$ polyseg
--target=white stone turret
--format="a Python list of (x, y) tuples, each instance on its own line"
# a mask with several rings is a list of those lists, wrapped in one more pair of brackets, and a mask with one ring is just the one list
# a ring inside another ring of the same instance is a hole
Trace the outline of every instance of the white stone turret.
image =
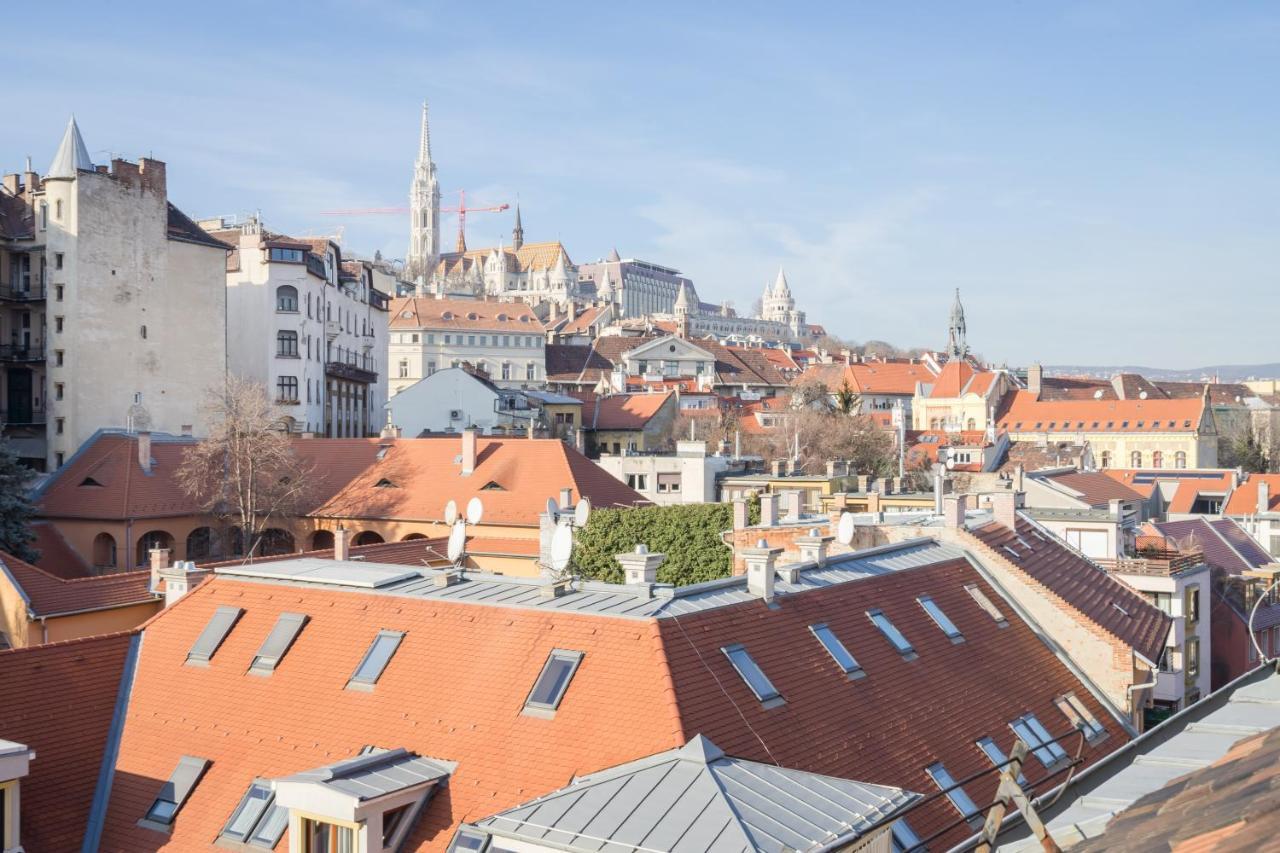
[(428, 106), (424, 100), (422, 108), (419, 148), (410, 190), (411, 223), (409, 248), (406, 257), (407, 273), (418, 283), (421, 290), (435, 269), (439, 259), (440, 233), (439, 228), (440, 192), (435, 165), (431, 158), (428, 113)]

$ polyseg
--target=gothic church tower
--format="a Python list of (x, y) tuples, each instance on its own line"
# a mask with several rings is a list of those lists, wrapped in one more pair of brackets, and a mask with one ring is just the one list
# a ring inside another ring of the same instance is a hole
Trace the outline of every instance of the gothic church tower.
[(410, 190), (411, 223), (409, 248), (406, 257), (406, 277), (418, 283), (420, 288), (425, 285), (434, 271), (439, 259), (440, 233), (439, 225), (440, 205), (440, 194), (435, 165), (431, 158), (428, 116), (428, 107), (425, 101), (422, 108), (420, 139), (419, 149)]

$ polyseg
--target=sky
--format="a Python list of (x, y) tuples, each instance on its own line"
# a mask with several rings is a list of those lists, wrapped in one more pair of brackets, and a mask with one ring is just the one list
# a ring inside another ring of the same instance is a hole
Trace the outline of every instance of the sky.
[[(422, 100), (430, 102), (433, 154), (447, 205), (464, 188), (471, 204), (520, 203), (527, 241), (560, 239), (579, 264), (618, 252), (683, 270), (706, 301), (728, 300), (745, 312), (782, 267), (807, 318), (842, 338), (941, 348), (954, 289), (961, 289), (972, 347), (994, 363), (1139, 364), (1173, 368), (1280, 361), (1274, 335), (1280, 318), (1280, 120), (1274, 84), (1280, 77), (1280, 5), (1267, 3), (1107, 2), (1069, 3), (422, 3), (405, 0), (224, 1), (212, 7), (119, 0), (109, 6), (50, 1), (45, 8), (58, 30), (6, 46), (22, 94), (0, 135), (0, 167), (20, 171), (27, 154), (44, 171), (73, 112), (95, 162), (151, 155), (168, 163), (170, 199), (195, 218), (260, 212), (269, 229), (299, 235), (340, 233), (349, 252), (404, 257), (408, 215), (329, 216), (329, 210), (406, 205)], [(471, 247), (510, 242), (512, 211), (469, 216), (467, 240)], [(446, 215), (441, 240), (452, 246), (457, 220)]]

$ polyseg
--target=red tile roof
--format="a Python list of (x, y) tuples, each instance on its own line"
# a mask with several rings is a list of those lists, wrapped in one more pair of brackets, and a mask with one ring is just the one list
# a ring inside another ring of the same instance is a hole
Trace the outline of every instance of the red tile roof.
[(1051, 533), (1042, 533), (1031, 521), (1019, 514), (1016, 521), (1017, 533), (994, 520), (971, 533), (999, 556), (1042, 585), (1090, 621), (1128, 645), (1153, 663), (1160, 659), (1173, 619), (1078, 552), (1069, 548)]
[(1223, 515), (1241, 516), (1258, 514), (1259, 485), (1264, 483), (1269, 487), (1268, 504), (1268, 512), (1280, 512), (1280, 474), (1266, 474), (1250, 473), (1231, 494), (1223, 509)]
[(30, 525), (35, 537), (33, 544), (40, 554), (36, 564), (45, 571), (55, 576), (66, 579), (86, 577), (91, 574), (90, 567), (70, 545), (55, 526), (47, 522), (36, 522)]
[(1201, 399), (1093, 400), (1038, 400), (1030, 391), (1019, 391), (1006, 395), (996, 416), (999, 427), (1010, 432), (1199, 432), (1204, 409)]
[(1048, 475), (1045, 478), (1080, 493), (1080, 499), (1093, 507), (1106, 507), (1113, 498), (1128, 501), (1143, 500), (1145, 496), (1116, 479), (1098, 471), (1071, 471)]
[(150, 602), (156, 600), (149, 590), (150, 570), (117, 573), (66, 580), (0, 551), (0, 571), (12, 578), (29, 609), (37, 617), (50, 617), (87, 611), (102, 610)]
[(89, 439), (72, 458), (47, 481), (37, 496), (38, 513), (43, 517), (109, 519), (169, 517), (196, 514), (198, 510), (193, 501), (179, 489), (173, 476), (180, 466), (186, 448), (194, 445), (194, 439), (152, 435), (152, 473), (145, 474), (138, 462), (137, 435), (121, 433), (100, 432)]
[(816, 380), (824, 383), (833, 393), (838, 390), (847, 382), (852, 389), (863, 394), (913, 396), (917, 383), (929, 384), (935, 382), (935, 376), (923, 362), (885, 361), (872, 361), (847, 364), (815, 364), (808, 367), (797, 382)]
[(28, 852), (79, 850), (83, 839), (132, 637), (128, 634), (115, 634), (0, 652), (0, 683), (4, 699), (0, 703), (0, 731), (4, 738), (24, 744), (37, 752), (29, 774), (21, 783), (22, 829), (21, 841)]
[(960, 397), (977, 372), (967, 361), (956, 359), (947, 362), (934, 380), (928, 396), (932, 398), (953, 398)]
[(505, 333), (542, 335), (545, 329), (529, 305), (519, 302), (496, 302), (455, 299), (439, 299), (424, 297), (403, 297), (392, 299), (389, 309), (389, 328), (396, 329), (488, 330)]
[(598, 430), (643, 430), (654, 417), (674, 398), (672, 393), (651, 393), (647, 394), (621, 394), (596, 398), (593, 405), (584, 409), (583, 422), (588, 428)]
[(461, 441), (460, 437), (432, 437), (382, 442), (387, 451), (312, 514), (318, 517), (417, 520), (442, 520), (445, 503), (452, 499), (463, 508), (472, 497), (480, 497), (485, 507), (483, 523), (536, 526), (547, 498), (559, 496), (561, 488), (572, 487), (575, 500), (585, 494), (596, 507), (632, 506), (647, 500), (559, 439), (478, 438), (476, 469), (468, 477), (461, 474)]

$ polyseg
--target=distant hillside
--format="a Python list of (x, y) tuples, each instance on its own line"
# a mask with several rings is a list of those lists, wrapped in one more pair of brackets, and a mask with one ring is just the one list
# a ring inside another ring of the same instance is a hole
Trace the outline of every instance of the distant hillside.
[(1246, 380), (1280, 378), (1280, 363), (1247, 365), (1216, 365), (1184, 370), (1175, 370), (1153, 367), (1129, 365), (1104, 366), (1094, 365), (1045, 365), (1046, 375), (1064, 375), (1109, 378), (1118, 373), (1137, 373), (1153, 380), (1178, 381), (1211, 381), (1215, 379), (1224, 382), (1238, 382)]

